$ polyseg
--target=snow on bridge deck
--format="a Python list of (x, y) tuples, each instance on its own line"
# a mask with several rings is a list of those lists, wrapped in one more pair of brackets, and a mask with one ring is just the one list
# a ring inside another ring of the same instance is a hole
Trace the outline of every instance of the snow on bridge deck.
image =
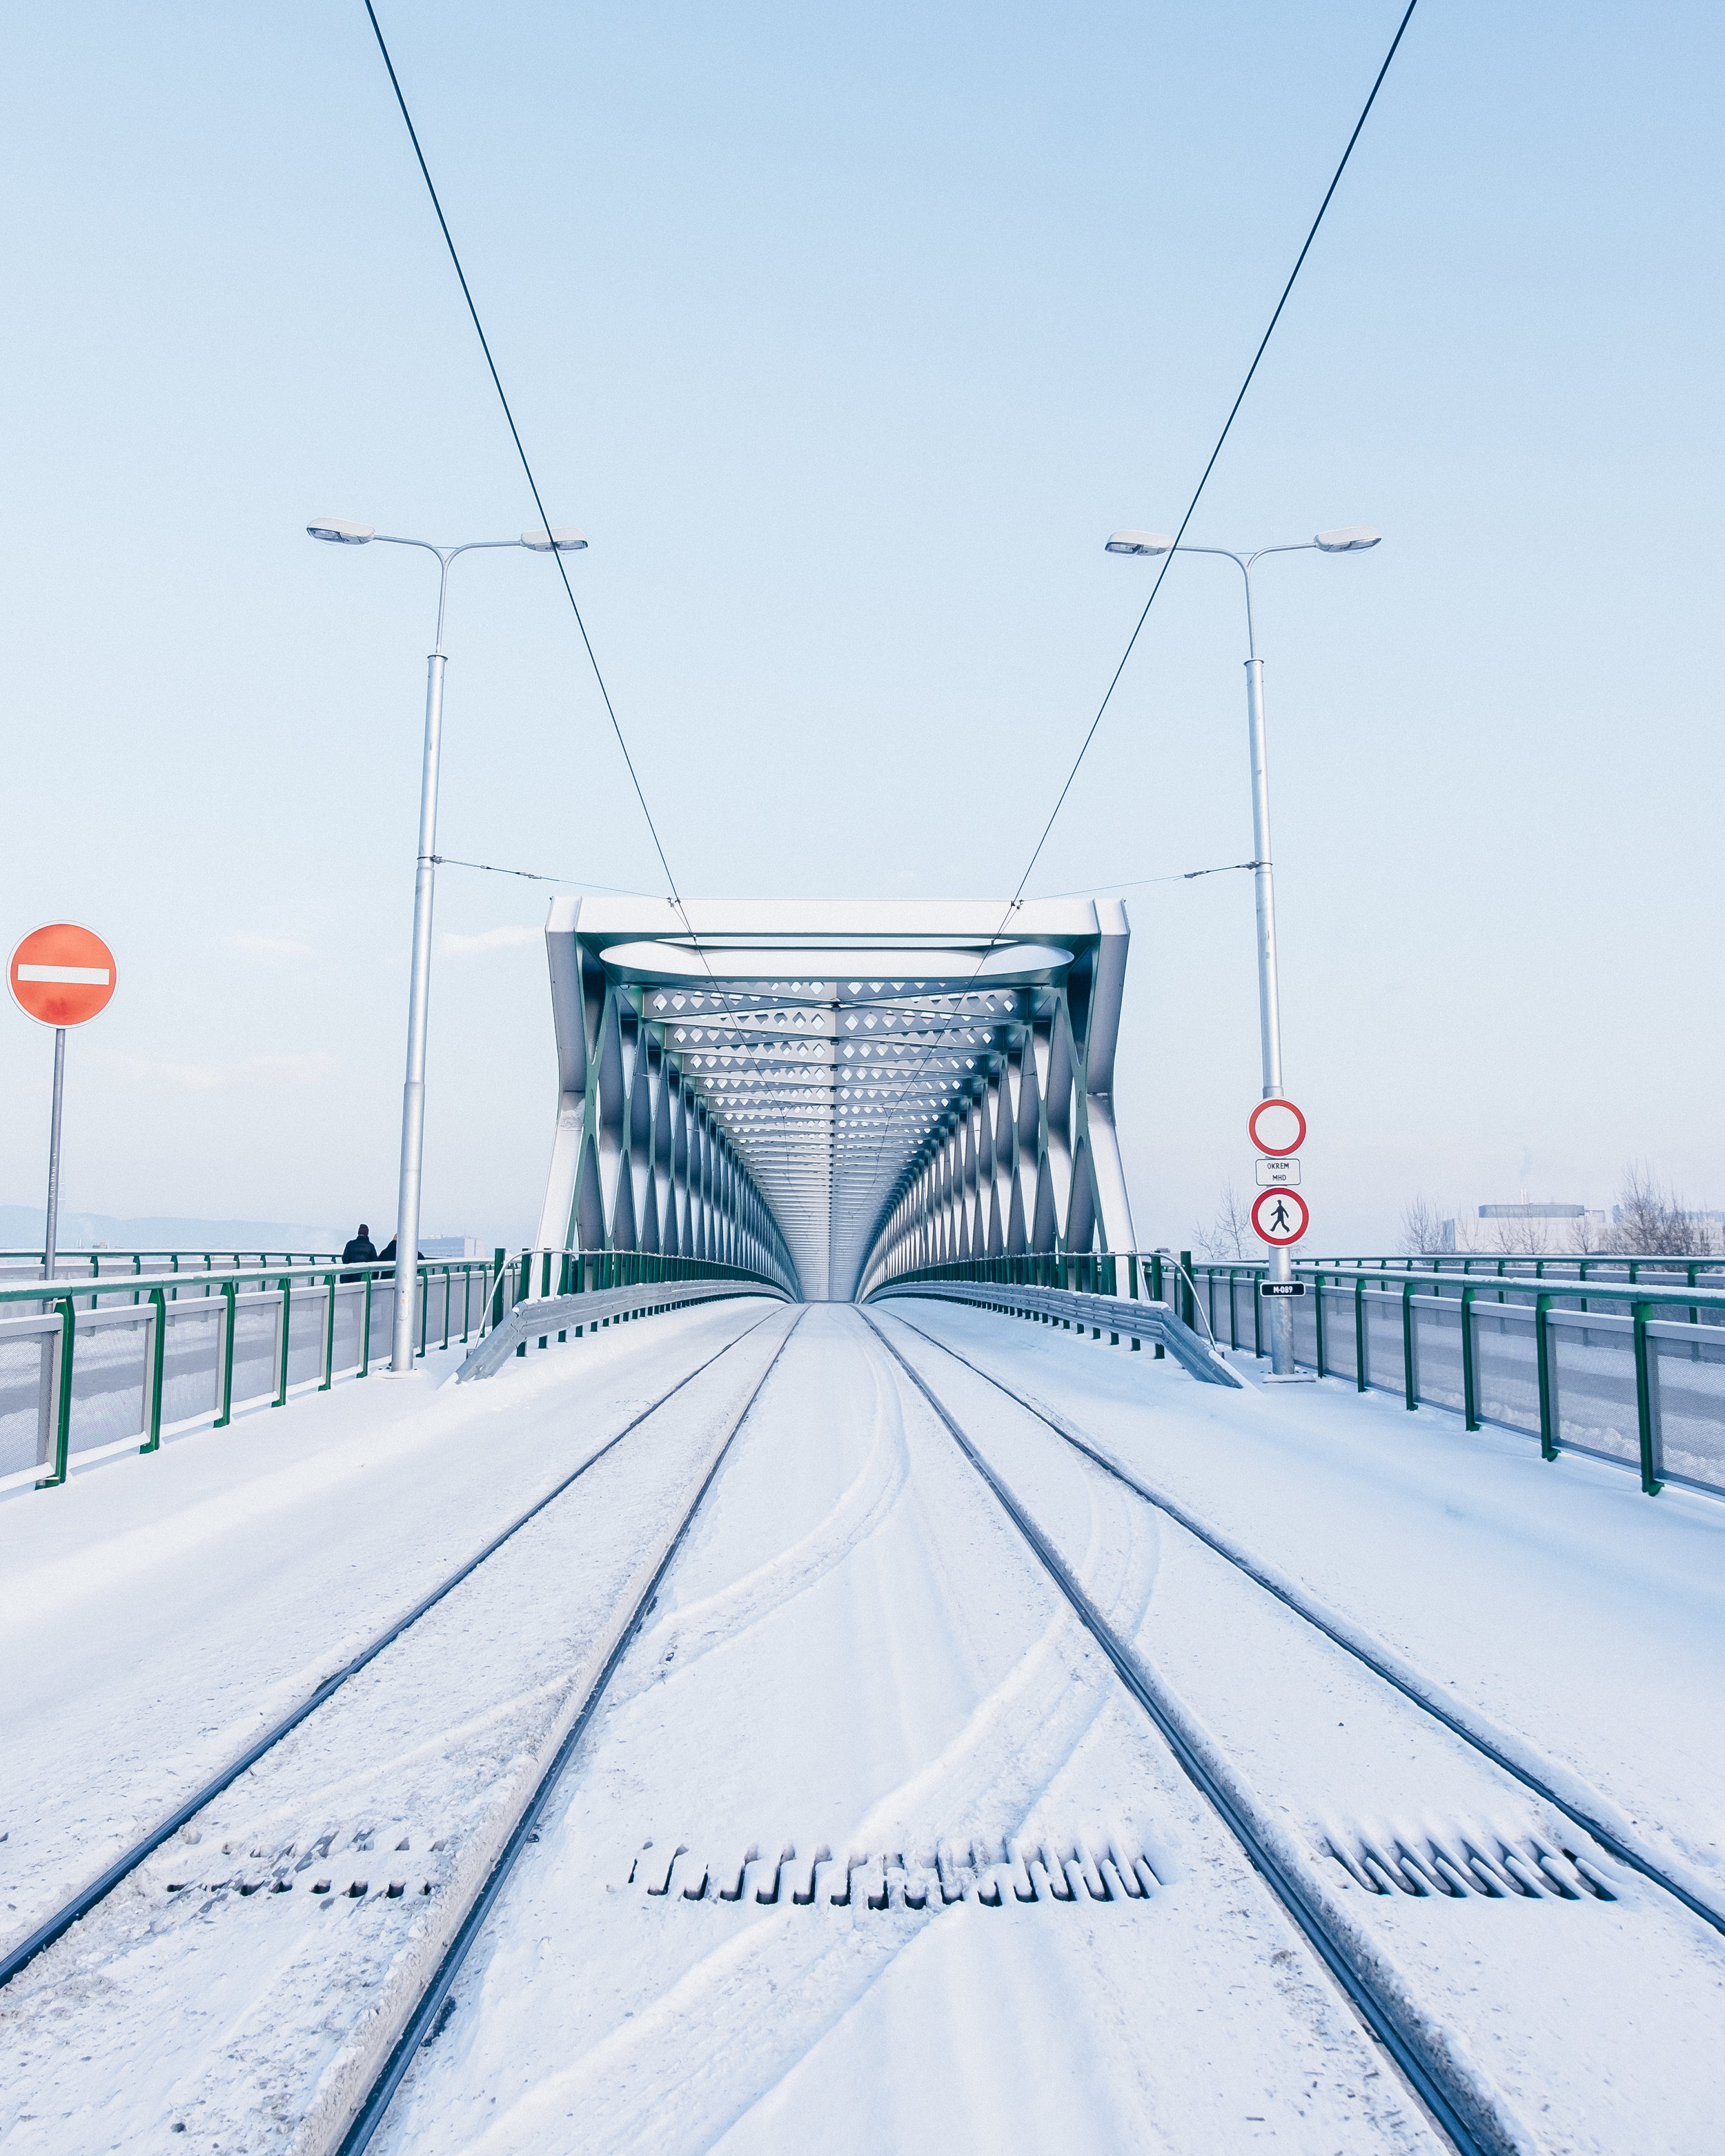
[[(452, 2018), (410, 2073), (377, 2143), (390, 2149), (1005, 2149), (1431, 2148), (1443, 2144), (918, 1395), (850, 1308), (804, 1312), (454, 1993)], [(44, 2149), (299, 2148), (413, 1911), (382, 1892), (388, 1874), (434, 1886), (542, 1728), (560, 1668), (574, 1666), (797, 1312), (729, 1304), (671, 1316), (526, 1359), (484, 1386), (379, 1382), (297, 1402), (259, 1423), (202, 1435), (0, 1511), (6, 1644), (0, 1894), (8, 1943), (685, 1373), (739, 1343), (222, 1799), (199, 1842), (179, 1841), (0, 1994), (10, 2069), (0, 2130)], [(871, 1313), (1007, 1476), (1122, 1635), (1196, 1708), (1218, 1746), (1307, 1835), (1429, 1840), (1465, 1815), (1533, 1817), (1447, 1734), (1418, 1753), (1363, 1679), (1132, 1493), (1070, 1454), (932, 1340), (993, 1371), (1449, 1694), (1702, 1885), (1722, 1881), (1725, 1510), (1676, 1492), (1651, 1506), (1605, 1467), (1546, 1466), (1516, 1440), (1330, 1385), (1226, 1394), (1161, 1364), (957, 1306), (900, 1303)], [(1725, 1942), (1609, 1869), (1618, 1899), (1530, 1907), (1358, 1898), (1440, 2020), (1500, 1977), (1514, 1996), (1474, 2046), (1502, 2112), (1555, 2148), (1697, 2147)], [(1056, 1900), (1062, 1858), (1090, 1878), (1112, 1850), (1114, 1899)], [(975, 1871), (1020, 1842), (1000, 1908), (978, 1903)], [(255, 1896), (285, 1844), (296, 1892)]]

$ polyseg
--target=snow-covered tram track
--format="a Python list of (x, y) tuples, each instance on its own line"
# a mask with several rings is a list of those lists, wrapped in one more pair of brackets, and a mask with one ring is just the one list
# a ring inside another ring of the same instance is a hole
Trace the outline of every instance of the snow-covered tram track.
[[(449, 2018), (419, 2051), (372, 2148), (398, 2156), (772, 2155), (818, 2146), (832, 2156), (922, 2156), (927, 2150), (1195, 2152), (1273, 2139), (1307, 2156), (1433, 2156), (1444, 2140), (1185, 1775), (1029, 1548), (853, 1306), (814, 1309), (691, 1535), (449, 2001)], [(1133, 1630), (1154, 1585), (1158, 1538), (1145, 1507), (1122, 1491), (1084, 1558), (1092, 1592), (1115, 1624)]]
[[(732, 1443), (803, 1315), (774, 1310), (668, 1387), (348, 1665), (286, 1726), (187, 1807), (0, 1994), (0, 2040), (9, 2061), (0, 2138), (54, 2121), (44, 2145), (57, 2151), (136, 2146), (140, 2132), (187, 2133), (180, 2150), (284, 2148), (304, 2156), (336, 2149), (376, 2091), (403, 2027), (474, 1925), (463, 1926), (532, 1835), (532, 1814), (567, 1759)], [(745, 1358), (735, 1383), (714, 1365), (766, 1326), (765, 1362)], [(558, 1506), (588, 1476), (590, 1502)]]
[(1397, 1999), (1383, 1987), (1353, 1941), (1334, 1924), (1241, 1792), (1194, 1734), (1189, 1717), (1149, 1673), (1098, 1609), (1058, 1551), (923, 1377), (870, 1316), (865, 1321), (927, 1402), (1003, 1507), (1195, 1786), (1209, 1803), (1461, 2156), (1500, 2156), (1516, 2143), (1502, 2137), (1497, 2121), (1481, 2117), (1476, 2093), (1455, 2088), (1453, 2078), (1434, 2066)]
[[(942, 1353), (1029, 1418), (1034, 1437), (975, 1406), (959, 1418), (870, 1312), (866, 1322), (1006, 1512), (1186, 1771), (1458, 2148), (1511, 2152), (1688, 2151), (1707, 2130), (1705, 2087), (1692, 2067), (1725, 2026), (1725, 1962), (1707, 1931), (1717, 1917), (1643, 1859), (1620, 1871), (1621, 1854), (1531, 1774), (1449, 1717), (1370, 1650), (1302, 1606), (1302, 1597), (1122, 1467), (1060, 1418), (924, 1328), (895, 1317), (891, 1329)], [(1122, 1636), (1086, 1594), (1083, 1568), (1063, 1553), (1106, 1484), (1125, 1488), (1191, 1537), (1165, 1543), (1155, 1609), (1138, 1637)], [(1344, 1702), (1357, 1783), (1384, 1763), (1380, 1789), (1341, 1806), (1323, 1731), (1301, 1728)], [(1168, 1572), (1190, 1598), (1207, 1568), (1204, 1600), (1169, 1606)], [(1278, 1626), (1269, 1681), (1251, 1669)]]
[(1676, 1861), (1649, 1847), (1625, 1817), (1600, 1794), (1484, 1718), (1465, 1701), (1337, 1614), (1280, 1570), (1255, 1556), (1167, 1492), (1153, 1487), (1056, 1411), (1016, 1390), (994, 1373), (894, 1311), (896, 1322), (999, 1392), (1090, 1461), (1139, 1496), (1409, 1701), (1590, 1836), (1615, 1858), (1673, 1897), (1692, 1915), (1725, 1936), (1725, 1895), (1693, 1872), (1681, 1876)]
[(550, 1760), (517, 1815), (482, 1881), (372, 2079), (338, 2143), (330, 2137), (340, 2156), (357, 2156), (368, 2147), (417, 2054), (435, 2032), (457, 1977), (526, 1849), (537, 1838), (539, 1823), (555, 1790), (674, 1563), (726, 1459), (806, 1312), (799, 1307), (776, 1344), (773, 1353), (712, 1455), (676, 1527), (630, 1597), (626, 1614), (614, 1629), (605, 1657)]
[(0, 1989), (5, 1986), (78, 1922), (90, 1914), (150, 1857), (198, 1817), (212, 1802), (269, 1753), (568, 1491), (625, 1439), (767, 1321), (764, 1317), (700, 1363), (658, 1396), (373, 1638), (93, 1878), (0, 1958)]

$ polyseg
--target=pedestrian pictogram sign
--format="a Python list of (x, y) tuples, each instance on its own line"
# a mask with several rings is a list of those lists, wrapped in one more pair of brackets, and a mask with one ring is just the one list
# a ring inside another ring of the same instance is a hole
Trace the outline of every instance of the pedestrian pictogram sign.
[(39, 927), (23, 937), (13, 952), (8, 968), (8, 985), (17, 1006), (34, 1021), (57, 1029), (82, 1025), (100, 1014), (111, 998), (117, 983), (117, 970), (112, 952), (100, 937), (80, 925), (60, 922)]
[(1249, 1116), (1248, 1129), (1251, 1142), (1260, 1152), (1274, 1157), (1286, 1157), (1298, 1152), (1307, 1136), (1307, 1122), (1302, 1112), (1290, 1101), (1277, 1096), (1260, 1101)]
[(1254, 1230), (1261, 1240), (1279, 1248), (1294, 1244), (1304, 1237), (1309, 1225), (1309, 1209), (1297, 1189), (1271, 1188), (1261, 1192), (1252, 1205), (1250, 1216)]

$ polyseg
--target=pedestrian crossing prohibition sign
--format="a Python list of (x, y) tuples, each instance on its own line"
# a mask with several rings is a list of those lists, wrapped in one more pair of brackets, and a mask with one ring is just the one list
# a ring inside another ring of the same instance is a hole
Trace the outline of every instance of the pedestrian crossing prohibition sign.
[(1296, 1244), (1306, 1234), (1309, 1224), (1309, 1209), (1298, 1190), (1290, 1188), (1270, 1188), (1260, 1192), (1251, 1207), (1250, 1217), (1254, 1230), (1261, 1240), (1276, 1248)]

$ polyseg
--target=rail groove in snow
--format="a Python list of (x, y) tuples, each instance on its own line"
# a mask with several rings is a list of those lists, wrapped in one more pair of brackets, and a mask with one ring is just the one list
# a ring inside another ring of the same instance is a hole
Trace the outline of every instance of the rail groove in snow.
[(0, 1988), (5, 1985), (97, 1907), (155, 1852), (438, 1604), (654, 1414), (768, 1321), (765, 1317), (679, 1379), (441, 1582), (218, 1773), (0, 1959)]
[(1194, 1785), (1203, 1794), (1461, 2156), (1512, 2156), (1521, 2139), (1512, 2123), (1491, 2118), (1486, 2091), (1453, 2085), (1440, 2061), (1427, 2056), (1430, 2031), (1419, 2030), (1405, 2003), (1393, 1997), (1299, 1876), (1250, 1816), (1240, 1794), (1230, 1788), (1188, 1733), (1179, 1703), (1163, 1695), (1128, 1646), (1118, 1637), (1045, 1534), (920, 1373), (866, 1311), (862, 1316), (884, 1350), (905, 1373), (1000, 1505)]
[(1411, 1671), (1402, 1671), (1335, 1614), (1323, 1609), (1286, 1578), (1276, 1576), (1167, 1494), (1150, 1487), (1058, 1416), (1032, 1402), (970, 1358), (895, 1312), (898, 1322), (1004, 1394), (1076, 1450), (1168, 1517), (1418, 1708), (1581, 1829), (1618, 1861), (1676, 1899), (1686, 1910), (1725, 1935), (1725, 1912), (1678, 1879), (1635, 1841), (1625, 1822), (1614, 1827), (1508, 1748), (1499, 1738), (1481, 1730), (1461, 1701), (1440, 1696), (1441, 1688)]
[(449, 2007), (454, 1983), (521, 1855), (537, 1837), (539, 1821), (608, 1686), (648, 1613), (726, 1457), (807, 1311), (799, 1309), (711, 1458), (678, 1525), (632, 1599), (624, 1619), (615, 1627), (602, 1666), (518, 1815), (454, 1933), (346, 2128), (318, 2136), (316, 2145), (336, 2150), (338, 2156), (358, 2156), (370, 2143), (419, 2049), (436, 2034)]

